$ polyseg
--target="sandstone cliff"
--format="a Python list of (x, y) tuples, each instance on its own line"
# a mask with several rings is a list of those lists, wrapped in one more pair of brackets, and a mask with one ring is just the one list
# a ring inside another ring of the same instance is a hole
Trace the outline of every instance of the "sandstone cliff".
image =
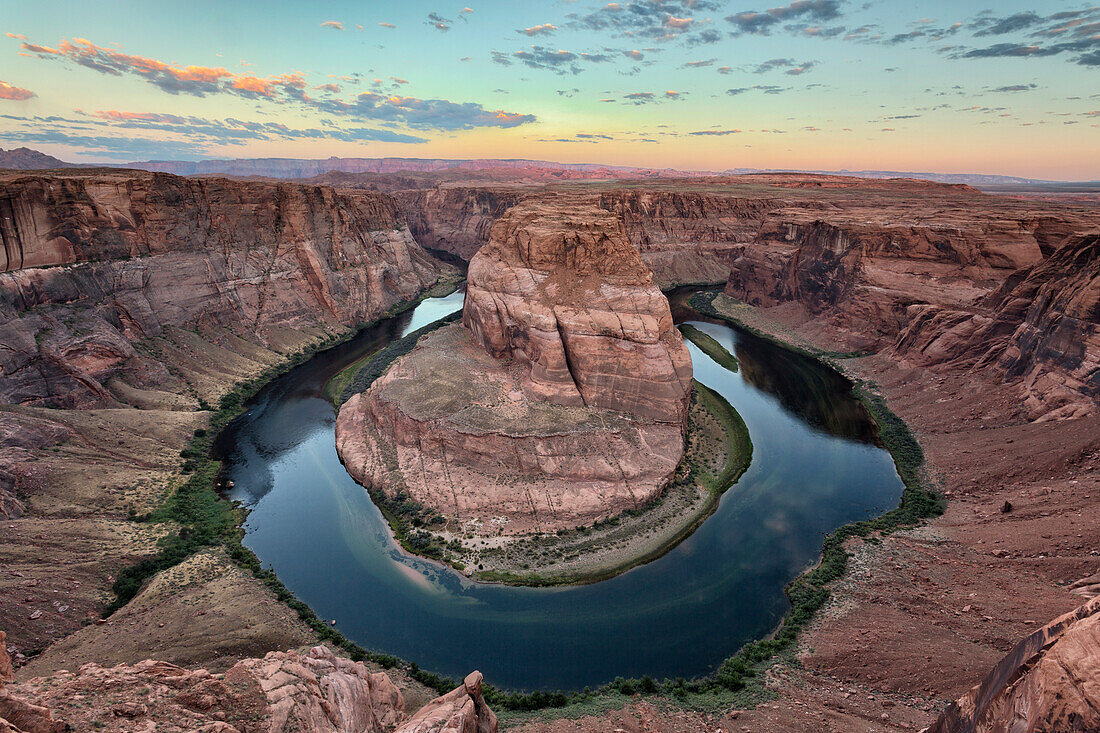
[[(202, 731), (209, 733), (268, 733), (302, 731), (321, 733), (495, 733), (498, 722), (481, 695), (481, 673), (471, 673), (458, 689), (428, 703), (410, 719), (406, 713), (404, 697), (384, 672), (371, 672), (364, 664), (334, 655), (328, 648), (318, 645), (304, 654), (293, 651), (268, 653), (263, 659), (244, 659), (222, 675), (151, 660), (107, 668), (89, 662), (75, 672), (64, 671), (5, 687), (0, 676), (0, 731), (7, 733), (51, 733), (69, 730), (137, 731), (141, 730)], [(0, 662), (7, 656), (0, 645)]]
[(1043, 731), (1100, 731), (1100, 597), (1035, 632), (1022, 641), (971, 691), (947, 708), (927, 733), (1037, 733)]
[(726, 282), (737, 244), (752, 241), (768, 213), (783, 204), (775, 198), (751, 198), (719, 194), (715, 195), (690, 191), (667, 191), (625, 190), (600, 194), (598, 205), (622, 218), (627, 236), (662, 288), (691, 284)]
[(479, 250), (470, 264), (462, 325), (449, 325), (429, 335), (363, 393), (354, 396), (341, 407), (336, 428), (337, 449), (353, 478), (394, 498), (406, 496), (446, 517), (449, 529), (486, 534), (513, 534), (576, 527), (639, 507), (658, 495), (675, 471), (683, 452), (683, 432), (691, 380), (690, 356), (672, 321), (669, 306), (636, 252), (627, 241), (619, 218), (600, 208), (579, 206), (572, 199), (542, 199), (518, 204), (493, 225), (490, 242)]
[(1100, 233), (1072, 236), (1047, 259), (1013, 273), (999, 288), (966, 309), (936, 307), (928, 304), (910, 306), (907, 312), (909, 323), (892, 349), (901, 359), (917, 365), (982, 370), (997, 369), (1009, 379), (1020, 380), (1027, 413), (1031, 419), (1077, 417), (1094, 412), (1100, 391)]
[(447, 252), (468, 262), (487, 240), (494, 222), (519, 201), (522, 195), (514, 189), (499, 189), (450, 187), (400, 191), (393, 193), (403, 210), (411, 233), (421, 246)]
[(117, 376), (136, 389), (179, 386), (173, 372), (175, 358), (153, 342), (181, 329), (236, 334), (265, 347), (283, 327), (345, 327), (371, 320), (396, 303), (410, 298), (438, 278), (441, 266), (414, 243), (392, 198), (374, 192), (339, 192), (323, 187), (204, 179), (191, 180), (163, 174), (98, 171), (49, 176), (11, 174), (0, 178), (0, 270), (0, 327), (0, 402), (78, 407), (114, 404), (110, 381)]
[(628, 241), (619, 218), (601, 209), (577, 207), (568, 203), (528, 202), (511, 210), (494, 225), (490, 243), (481, 249), (470, 265), (463, 323), (492, 357), (515, 359), (530, 370), (523, 388), (533, 398), (562, 405), (600, 407), (682, 425), (691, 379), (690, 357), (673, 323), (668, 303), (657, 288), (650, 273)]

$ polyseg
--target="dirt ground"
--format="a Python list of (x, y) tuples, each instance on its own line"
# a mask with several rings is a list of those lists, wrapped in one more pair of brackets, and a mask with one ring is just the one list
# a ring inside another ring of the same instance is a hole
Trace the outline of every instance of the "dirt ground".
[[(928, 465), (948, 496), (947, 513), (924, 526), (894, 534), (878, 544), (856, 543), (848, 574), (835, 585), (830, 603), (802, 638), (798, 655), (804, 669), (778, 665), (767, 683), (778, 699), (736, 714), (708, 715), (664, 709), (655, 701), (638, 700), (619, 711), (572, 720), (533, 720), (515, 729), (529, 733), (617, 731), (675, 733), (683, 731), (916, 731), (931, 723), (942, 708), (972, 686), (1025, 634), (1085, 602), (1090, 586), (1078, 582), (1100, 571), (1100, 418), (1037, 424), (1022, 422), (1016, 389), (973, 374), (945, 374), (903, 369), (881, 356), (841, 361), (849, 375), (875, 382), (893, 410), (909, 423), (925, 449)], [(736, 316), (782, 340), (839, 352), (845, 350), (844, 334), (831, 332), (796, 308), (785, 306), (773, 309), (738, 309)]]

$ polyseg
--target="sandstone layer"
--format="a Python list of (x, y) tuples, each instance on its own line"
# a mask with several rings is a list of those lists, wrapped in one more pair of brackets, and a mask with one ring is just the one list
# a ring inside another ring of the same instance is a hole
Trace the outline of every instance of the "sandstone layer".
[(421, 246), (447, 252), (468, 262), (488, 240), (493, 223), (519, 201), (522, 194), (514, 189), (495, 189), (456, 187), (400, 191), (393, 194), (403, 209), (411, 234)]
[(1037, 733), (1041, 731), (1083, 731), (1100, 730), (1100, 598), (1096, 598), (1075, 611), (1059, 618), (1025, 638), (995, 667), (983, 681), (945, 711), (927, 733)]
[(337, 449), (351, 476), (366, 486), (380, 488), (392, 497), (402, 493), (454, 520), (465, 530), (488, 534), (545, 531), (578, 526), (638, 508), (659, 493), (675, 471), (684, 446), (680, 425), (645, 420), (610, 410), (557, 405), (527, 398), (523, 392), (524, 368), (492, 358), (472, 340), (465, 328), (455, 323), (424, 337), (413, 351), (396, 364), (366, 392), (355, 395), (341, 407), (336, 427)]
[(597, 407), (625, 412), (664, 422), (683, 423), (691, 379), (690, 357), (672, 320), (669, 304), (654, 283), (652, 275), (628, 242), (620, 218), (599, 208), (581, 208), (567, 201), (527, 202), (508, 211), (494, 226), (491, 240), (471, 261), (462, 322), (489, 354), (498, 359), (514, 359), (529, 368), (523, 391), (532, 398), (563, 405)]
[(278, 330), (290, 327), (348, 327), (373, 319), (396, 303), (412, 298), (439, 277), (441, 266), (414, 243), (392, 198), (373, 192), (336, 192), (331, 188), (209, 179), (191, 180), (163, 174), (81, 171), (52, 176), (8, 174), (0, 178), (0, 340), (6, 347), (0, 354), (0, 401), (61, 407), (86, 407), (116, 404), (110, 383), (116, 377), (133, 391), (174, 387), (173, 356), (149, 345), (151, 340), (172, 336), (174, 330), (224, 330), (264, 345), (278, 341)]
[[(298, 731), (325, 733), (496, 733), (498, 722), (482, 697), (480, 672), (471, 673), (459, 688), (432, 701), (409, 719), (403, 696), (384, 672), (372, 672), (363, 664), (337, 656), (322, 645), (305, 652), (271, 652), (261, 659), (243, 659), (223, 675), (152, 660), (107, 668), (88, 662), (76, 672), (64, 671), (4, 687), (0, 677), (0, 731), (7, 733), (51, 733), (72, 730), (140, 731), (144, 730), (201, 731), (208, 733), (267, 733)], [(0, 646), (0, 661), (7, 656)]]
[(673, 324), (669, 306), (634, 249), (627, 243), (619, 218), (599, 208), (580, 208), (560, 202), (514, 206), (494, 225), (491, 240), (474, 257), (470, 265), (462, 325), (447, 326), (428, 335), (365, 392), (354, 396), (341, 407), (336, 429), (337, 449), (353, 478), (394, 498), (404, 495), (454, 521), (450, 528), (497, 534), (555, 530), (579, 526), (640, 507), (659, 494), (674, 473), (681, 457), (691, 374), (690, 356)]
[(1035, 265), (1015, 271), (1001, 286), (966, 310), (943, 308), (932, 305), (912, 305), (908, 310), (910, 322), (892, 349), (908, 363), (973, 370), (995, 369), (1010, 379), (1021, 381), (1025, 408), (1032, 419), (1053, 419), (1083, 416), (1095, 412), (1100, 391), (1100, 231), (1071, 237), (1048, 257)]

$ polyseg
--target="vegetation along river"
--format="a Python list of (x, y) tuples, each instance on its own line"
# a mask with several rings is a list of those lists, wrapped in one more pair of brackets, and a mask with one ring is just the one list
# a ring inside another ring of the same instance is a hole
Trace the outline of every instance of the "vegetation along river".
[(768, 635), (788, 609), (783, 587), (819, 558), (824, 533), (895, 507), (903, 489), (889, 454), (874, 443), (874, 427), (842, 377), (817, 362), (682, 308), (673, 308), (678, 322), (690, 322), (738, 357), (740, 371), (729, 371), (689, 343), (696, 379), (724, 396), (745, 419), (753, 443), (752, 464), (699, 529), (663, 557), (611, 579), (585, 586), (531, 588), (475, 583), (455, 571), (402, 552), (365, 489), (347, 475), (334, 448), (334, 408), (322, 392), (327, 381), (347, 365), (407, 333), (462, 308), (462, 293), (425, 300), (412, 310), (368, 328), (351, 341), (320, 354), (269, 384), (249, 404), (250, 409), (219, 435), (216, 448), (234, 485), (230, 496), (250, 508), (244, 543), (303, 601), (359, 645), (408, 659), (431, 671), (459, 678), (476, 667), (497, 686), (515, 689), (580, 689), (623, 677), (690, 678), (706, 674), (747, 641)]

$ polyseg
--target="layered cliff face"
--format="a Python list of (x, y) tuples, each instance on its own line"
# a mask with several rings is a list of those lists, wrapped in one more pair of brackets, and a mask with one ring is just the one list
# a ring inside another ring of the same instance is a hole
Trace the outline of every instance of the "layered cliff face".
[(660, 286), (664, 288), (689, 284), (726, 282), (737, 244), (752, 241), (768, 213), (782, 205), (780, 201), (770, 198), (751, 198), (693, 192), (626, 190), (600, 194), (597, 204), (622, 219), (628, 239), (638, 250)]
[(478, 188), (450, 187), (400, 191), (394, 193), (404, 212), (410, 230), (417, 242), (424, 247), (444, 251), (467, 261), (487, 242), (494, 222), (519, 201), (522, 195), (515, 190)]
[[(318, 733), (436, 733), (448, 732), (493, 733), (498, 729), (496, 718), (483, 699), (481, 673), (471, 673), (459, 688), (432, 701), (409, 718), (403, 696), (384, 672), (371, 672), (365, 665), (337, 656), (322, 645), (305, 652), (271, 652), (262, 659), (243, 659), (223, 675), (150, 660), (107, 668), (89, 662), (79, 669), (4, 687), (0, 675), (0, 730), (9, 733), (50, 733), (54, 731), (102, 729), (119, 731), (160, 730), (229, 733), (311, 731)], [(6, 655), (0, 645), (0, 666)]]
[(133, 389), (180, 391), (172, 367), (175, 359), (157, 339), (179, 342), (180, 329), (242, 337), (262, 347), (278, 339), (279, 329), (352, 326), (373, 319), (398, 302), (409, 299), (438, 278), (441, 266), (414, 243), (392, 198), (373, 192), (339, 192), (323, 187), (204, 179), (190, 180), (162, 174), (92, 172), (61, 176), (8, 175), (0, 179), (0, 233), (3, 237), (3, 270), (0, 279), (0, 339), (7, 347), (0, 356), (0, 401), (61, 407), (112, 405), (115, 391), (109, 384), (117, 376)]
[(891, 350), (901, 359), (916, 365), (983, 370), (991, 367), (1000, 370), (1007, 378), (1019, 380), (1025, 397), (1024, 406), (1031, 419), (1077, 417), (1095, 412), (1100, 389), (1100, 232), (1069, 237), (1049, 258), (1012, 274), (999, 288), (966, 309), (917, 304), (908, 310), (909, 323)]
[(1037, 733), (1041, 731), (1100, 731), (1100, 598), (1096, 598), (1078, 609), (1054, 621), (1023, 640), (971, 691), (947, 708), (927, 733), (998, 733), (1002, 731), (1017, 733)]
[(619, 218), (601, 209), (540, 200), (514, 208), (494, 226), (491, 240), (471, 262), (463, 322), (478, 343), (493, 357), (514, 359), (530, 369), (523, 388), (533, 398), (562, 405), (587, 406), (615, 410), (665, 422), (683, 423), (691, 377), (690, 357), (673, 322), (668, 303), (656, 286), (651, 274), (629, 242)]
[(425, 337), (368, 389), (341, 406), (336, 428), (337, 449), (353, 478), (394, 498), (404, 494), (455, 522), (447, 526), (479, 534), (513, 534), (575, 527), (640, 507), (660, 493), (680, 462), (691, 376), (690, 357), (672, 320), (668, 304), (623, 232), (621, 222), (607, 211), (565, 200), (517, 205), (494, 225), (491, 239), (471, 261), (462, 324), (446, 326)]

